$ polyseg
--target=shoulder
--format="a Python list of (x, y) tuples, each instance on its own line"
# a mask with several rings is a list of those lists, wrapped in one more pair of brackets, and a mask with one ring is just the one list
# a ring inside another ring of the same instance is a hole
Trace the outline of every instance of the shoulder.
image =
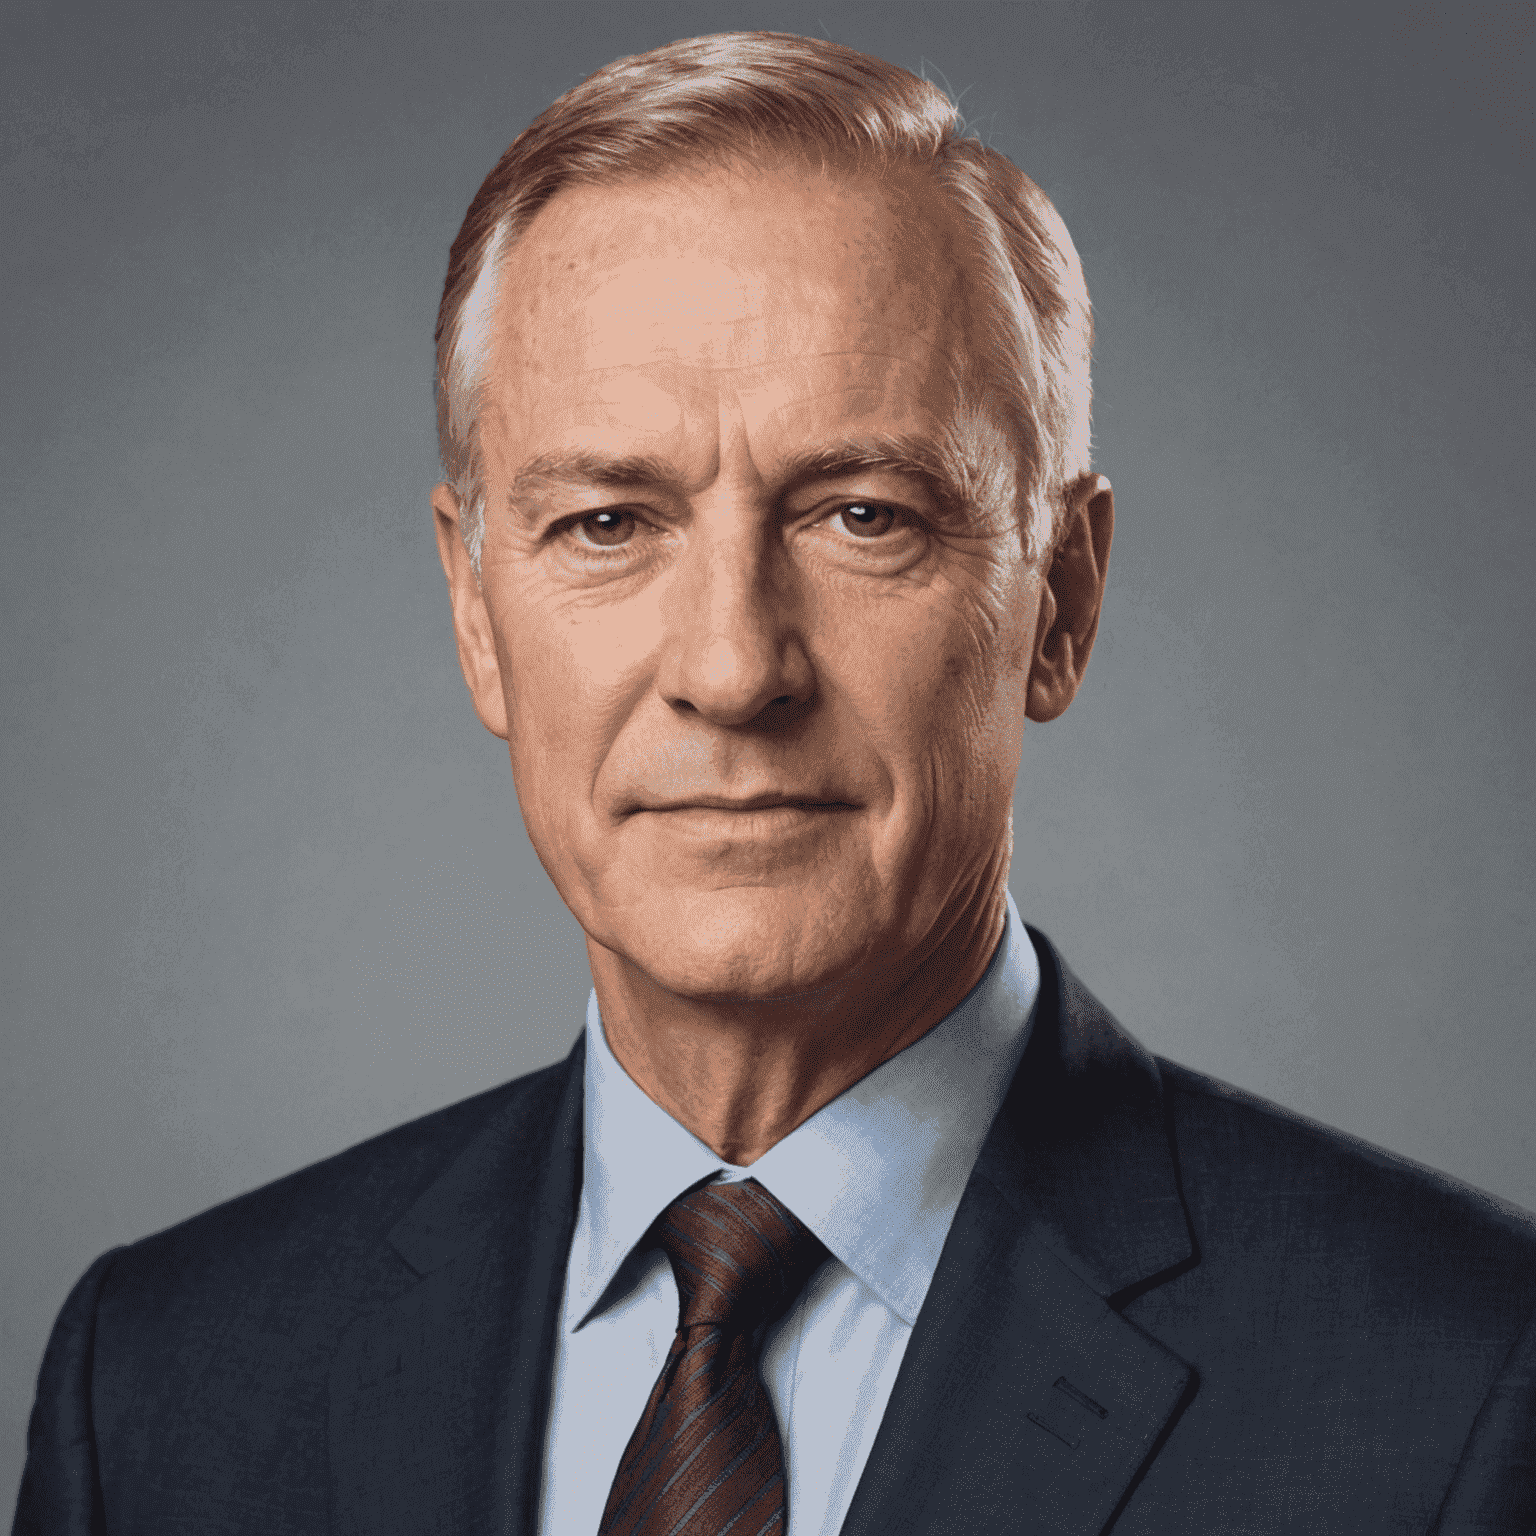
[(282, 1309), (294, 1297), (313, 1314), (347, 1315), (371, 1295), (387, 1290), (408, 1267), (387, 1241), (392, 1227), (477, 1138), (493, 1128), (534, 1158), (542, 1154), (542, 1131), (566, 1087), (570, 1061), (545, 1068), (399, 1126), (107, 1255), (92, 1270), (102, 1328), (120, 1324), (140, 1335), (166, 1326), (183, 1333), (194, 1315), (215, 1307), (226, 1316), (242, 1310)]
[(1400, 1309), (1423, 1319), (1454, 1316), (1507, 1334), (1536, 1307), (1536, 1215), (1445, 1174), (1159, 1057), (1169, 1130), (1186, 1205), (1205, 1264), (1243, 1266), (1256, 1281), (1267, 1271), (1295, 1282), (1311, 1268), (1330, 1276), (1330, 1301), (1353, 1311), (1345, 1298), (1351, 1280), (1358, 1305), (1381, 1319)]
[(1045, 936), (1031, 930), (1043, 971), (1039, 1012), (1016, 1086), (1019, 1118), (1038, 1177), (1071, 1193), (1052, 1209), (1058, 1226), (1084, 1248), (1114, 1249), (1102, 1234), (1107, 1225), (1123, 1235), (1177, 1209), (1180, 1243), (1164, 1242), (1159, 1251), (1180, 1251), (1181, 1278), (1155, 1286), (1144, 1305), (1185, 1308), (1184, 1315), (1249, 1338), (1273, 1324), (1389, 1340), (1412, 1330), (1447, 1342), (1471, 1333), (1491, 1347), (1516, 1335), (1536, 1304), (1536, 1216), (1460, 1181), (1147, 1051), (1077, 979)]
[[(546, 1166), (561, 1138), (553, 1134), (581, 1059), (579, 1050), (565, 1061), (411, 1122), (99, 1258), (77, 1284), (60, 1313), (44, 1356), (30, 1430), (18, 1530), (92, 1528), (102, 1489), (110, 1489), (132, 1523), (137, 1500), (154, 1501), (154, 1479), (194, 1465), (223, 1489), (222, 1497), (264, 1508), (276, 1476), (285, 1510), (324, 1519), (329, 1375), (338, 1342), (358, 1318), (410, 1290), (432, 1224), (528, 1202), (532, 1186), (517, 1171)], [(418, 1246), (391, 1238), (409, 1228)]]
[[(326, 1504), (330, 1374), (339, 1343), (353, 1323), (411, 1291), (436, 1230), (529, 1206), (537, 1180), (519, 1174), (544, 1168), (568, 1149), (570, 1082), (580, 1080), (580, 1050), (563, 1062), (416, 1120), (97, 1259), (74, 1289), (56, 1323), (40, 1372), (18, 1530), (87, 1527), (105, 1489), (129, 1526), (161, 1529), (157, 1487), (174, 1501), (187, 1492), (186, 1471), (216, 1505), (264, 1510), (262, 1529), (290, 1529), (289, 1516), (323, 1526)], [(281, 1515), (271, 1504), (273, 1479), (281, 1486)]]

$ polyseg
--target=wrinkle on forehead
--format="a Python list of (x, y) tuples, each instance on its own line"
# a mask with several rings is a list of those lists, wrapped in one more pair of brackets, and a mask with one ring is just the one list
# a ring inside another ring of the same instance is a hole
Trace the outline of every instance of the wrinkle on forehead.
[(955, 233), (931, 186), (793, 173), (669, 177), (640, 185), (570, 188), (543, 209), (515, 251), (504, 284), (491, 393), (502, 407), (494, 432), (504, 473), (552, 449), (661, 455), (674, 460), (681, 479), (694, 484), (736, 435), (760, 463), (830, 430), (941, 433), (956, 407), (956, 381), (969, 337)]
[(935, 348), (945, 327), (945, 310), (915, 292), (850, 291), (780, 273), (771, 278), (724, 269), (701, 270), (687, 262), (634, 262), (590, 293), (578, 307), (568, 366), (575, 373), (672, 359), (702, 367), (741, 370), (788, 360), (839, 354), (885, 355), (905, 361), (920, 361)]
[[(608, 368), (584, 370), (583, 373), (616, 373), (629, 368), (643, 369), (666, 366), (670, 361), (680, 368), (697, 368), (701, 374), (728, 375), (767, 371), (774, 364), (755, 361), (730, 365), (718, 363), (696, 364), (665, 358), (650, 363), (620, 364)], [(918, 360), (900, 352), (866, 349), (839, 348), (805, 352), (795, 359), (785, 360), (811, 363), (839, 359), (875, 359), (910, 364)], [(930, 348), (930, 353), (938, 353), (938, 348)]]
[(856, 359), (843, 354), (806, 367), (785, 366), (742, 373), (664, 366), (612, 372), (596, 387), (572, 392), (562, 401), (542, 400), (534, 429), (511, 433), (503, 416), (487, 437), (508, 473), (520, 476), (543, 457), (601, 455), (662, 459), (674, 466), (667, 478), (701, 489), (719, 468), (722, 454), (745, 471), (793, 456), (807, 444), (854, 437), (923, 436), (937, 441), (946, 437), (951, 395), (934, 393), (936, 381), (929, 370), (906, 364), (893, 368), (885, 358), (875, 370), (859, 370)]
[(711, 430), (722, 409), (736, 410), (752, 432), (828, 406), (839, 408), (853, 423), (887, 410), (903, 415), (945, 415), (952, 401), (955, 372), (948, 358), (933, 350), (919, 361), (885, 351), (866, 354), (841, 349), (737, 368), (718, 368), (666, 359), (560, 377), (545, 373), (511, 379), (502, 397), (509, 409), (487, 413), (487, 425), (495, 415), (502, 436), (510, 429), (541, 442), (547, 435), (631, 434), (657, 442), (677, 434)]
[[(682, 356), (694, 344), (713, 362), (731, 364), (730, 346), (771, 345), (786, 332), (785, 320), (817, 319), (855, 349), (868, 350), (895, 325), (932, 344), (962, 310), (966, 244), (945, 198), (926, 176), (916, 171), (882, 176), (825, 174), (788, 162), (771, 169), (671, 173), (639, 182), (566, 188), (542, 209), (511, 255), (503, 287), (499, 334), (517, 350), (518, 337), (592, 350), (592, 367), (649, 356), (658, 338), (664, 355)], [(802, 336), (792, 350), (809, 350)]]

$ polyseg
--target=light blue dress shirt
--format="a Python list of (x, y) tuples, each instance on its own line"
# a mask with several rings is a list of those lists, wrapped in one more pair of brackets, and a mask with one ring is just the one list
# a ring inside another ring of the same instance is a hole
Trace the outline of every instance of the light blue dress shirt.
[(660, 1249), (637, 1247), (657, 1215), (681, 1193), (708, 1177), (757, 1179), (818, 1236), (831, 1254), (763, 1342), (761, 1373), (779, 1424), (786, 1462), (788, 1530), (794, 1536), (837, 1536), (872, 1445), (908, 1341), (977, 1155), (1023, 1053), (1039, 989), (1038, 960), (1010, 896), (1002, 939), (982, 980), (939, 1025), (826, 1105), (746, 1169), (727, 1164), (649, 1098), (611, 1054), (593, 993), (587, 1015), (583, 1186), (567, 1270), (545, 1449), (540, 1528), (542, 1536), (595, 1536), (617, 1467), (667, 1355), (678, 1321), (679, 1299), (670, 1264)]

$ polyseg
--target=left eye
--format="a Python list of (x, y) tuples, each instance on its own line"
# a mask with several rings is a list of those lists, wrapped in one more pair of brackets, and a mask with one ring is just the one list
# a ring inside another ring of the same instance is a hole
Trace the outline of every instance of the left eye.
[(625, 543), (633, 536), (636, 520), (632, 514), (624, 512), (599, 512), (583, 519), (576, 525), (586, 543), (603, 547), (615, 547)]
[(897, 515), (893, 509), (882, 504), (858, 502), (846, 505), (835, 514), (835, 518), (851, 536), (860, 539), (870, 539), (877, 538), (888, 532), (897, 523)]

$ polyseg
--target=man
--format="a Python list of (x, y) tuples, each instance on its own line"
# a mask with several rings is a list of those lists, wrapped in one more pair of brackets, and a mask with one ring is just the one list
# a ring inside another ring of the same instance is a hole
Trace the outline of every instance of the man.
[(1111, 489), (1088, 463), (1088, 298), (1070, 238), (1042, 194), (1003, 158), (961, 137), (949, 102), (914, 76), (823, 42), (753, 35), (694, 40), (608, 67), (546, 111), (491, 172), (454, 243), (439, 325), (439, 412), (447, 480), (432, 497), (462, 663), (479, 718), (507, 743), (522, 812), (543, 864), (587, 934), (595, 988), (583, 1040), (565, 1063), (440, 1112), (96, 1262), (66, 1303), (43, 1367), (16, 1529), (31, 1532), (872, 1532), (1518, 1531), (1536, 1528), (1536, 1226), (1481, 1195), (1150, 1056), (1105, 1013), (1007, 899), (1011, 796), (1025, 720), (1050, 721), (1070, 704), (1093, 646), (1113, 526)]

